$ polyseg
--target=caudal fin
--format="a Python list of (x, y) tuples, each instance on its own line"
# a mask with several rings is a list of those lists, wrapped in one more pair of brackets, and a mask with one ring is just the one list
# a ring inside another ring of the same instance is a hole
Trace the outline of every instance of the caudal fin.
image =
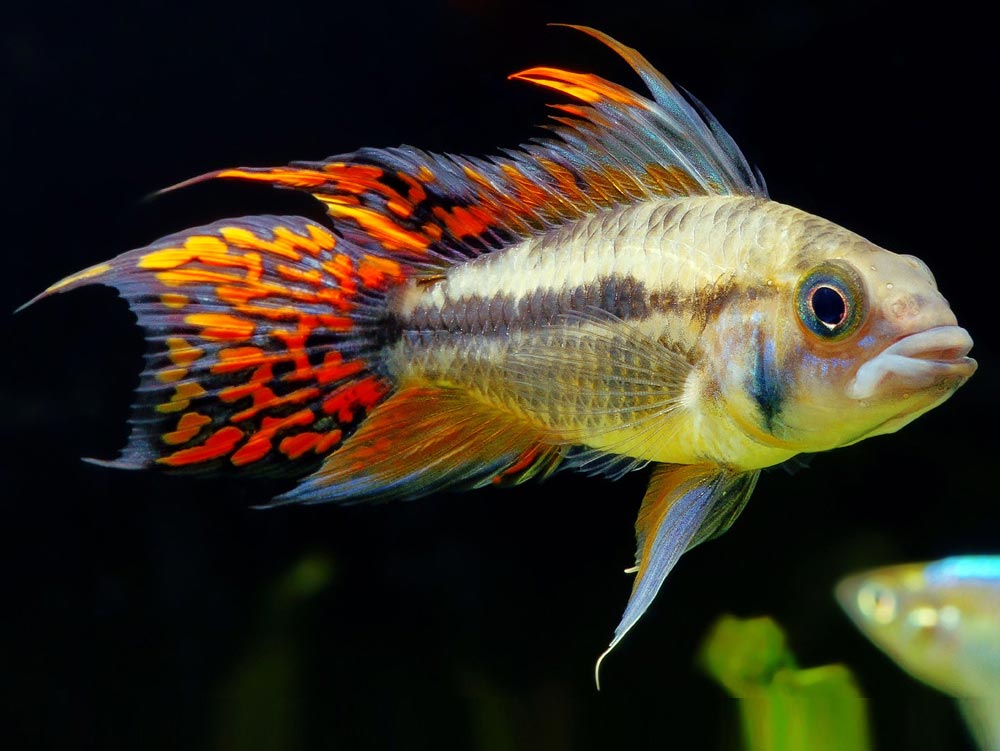
[(224, 221), (178, 233), (73, 275), (52, 286), (32, 301), (92, 283), (116, 287), (138, 317), (149, 347), (132, 411), (130, 436), (118, 459), (101, 463), (124, 468), (164, 467), (215, 470), (250, 467), (272, 472), (305, 473), (343, 441), (369, 410), (385, 398), (393, 386), (378, 364), (387, 289), (404, 277), (403, 267), (389, 258), (371, 256), (318, 224), (301, 217), (258, 216)]

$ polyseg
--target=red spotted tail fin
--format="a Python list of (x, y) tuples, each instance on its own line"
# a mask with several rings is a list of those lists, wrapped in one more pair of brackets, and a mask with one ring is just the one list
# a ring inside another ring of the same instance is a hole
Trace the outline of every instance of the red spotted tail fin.
[(364, 416), (392, 390), (392, 383), (380, 367), (379, 350), (384, 338), (385, 292), (404, 278), (406, 270), (395, 260), (369, 255), (318, 224), (300, 217), (258, 216), (220, 222), (172, 235), (66, 278), (39, 295), (37, 299), (92, 283), (114, 286), (131, 305), (150, 345), (132, 413), (130, 438), (118, 459), (105, 464), (129, 469), (155, 466), (213, 470), (249, 467), (302, 474), (342, 442)]

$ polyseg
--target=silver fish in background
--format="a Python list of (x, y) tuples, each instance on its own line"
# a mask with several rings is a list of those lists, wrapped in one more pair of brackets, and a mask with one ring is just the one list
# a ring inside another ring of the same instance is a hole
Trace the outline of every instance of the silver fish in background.
[(602, 41), (626, 60), (650, 89), (652, 100), (591, 74), (538, 66), (511, 76), (557, 91), (570, 100), (557, 104), (548, 135), (488, 159), (429, 154), (414, 148), (372, 149), (282, 167), (225, 169), (196, 179), (242, 179), (307, 191), (326, 207), (328, 224), (299, 217), (256, 216), (227, 220), (175, 234), (65, 278), (38, 297), (94, 283), (116, 287), (135, 311), (150, 343), (126, 446), (111, 466), (247, 473), (264, 470), (305, 477), (276, 503), (356, 502), (418, 497), (443, 490), (516, 484), (566, 468), (613, 478), (652, 463), (652, 476), (637, 518), (636, 582), (609, 652), (642, 616), (682, 553), (727, 529), (745, 506), (762, 468), (894, 431), (946, 400), (975, 370), (971, 344), (922, 261), (890, 252), (831, 222), (769, 199), (766, 188), (728, 134), (700, 104), (688, 100), (640, 54), (593, 29), (574, 27)]
[(1000, 751), (1000, 556), (965, 556), (945, 559), (931, 563), (902, 564), (878, 569), (846, 578), (835, 588), (839, 602), (860, 630), (913, 677), (957, 699), (972, 733), (982, 748), (991, 751)]

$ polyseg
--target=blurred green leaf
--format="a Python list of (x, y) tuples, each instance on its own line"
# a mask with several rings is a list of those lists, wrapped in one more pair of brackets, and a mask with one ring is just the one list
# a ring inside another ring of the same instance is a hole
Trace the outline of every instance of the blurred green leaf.
[(245, 652), (218, 690), (218, 710), (213, 750), (218, 751), (269, 751), (273, 749), (291, 751), (302, 746), (303, 722), (302, 709), (303, 701), (301, 685), (303, 662), (300, 646), (302, 625), (299, 616), (312, 600), (330, 585), (334, 574), (333, 562), (324, 552), (305, 554), (271, 582), (262, 594), (258, 616), (248, 629)]
[(279, 640), (264, 644), (259, 644), (243, 659), (221, 688), (215, 741), (212, 747), (216, 751), (270, 751), (277, 748), (287, 751), (300, 747), (302, 722), (299, 683), (300, 662), (294, 649), (288, 641)]
[(700, 660), (704, 668), (732, 696), (738, 699), (746, 751), (868, 751), (870, 746), (865, 699), (861, 695), (849, 670), (840, 664), (799, 670), (782, 629), (769, 617), (741, 619), (724, 615), (713, 625), (700, 651)]
[(282, 604), (292, 603), (306, 600), (316, 595), (328, 586), (333, 579), (334, 571), (333, 563), (329, 556), (320, 552), (304, 555), (299, 561), (275, 583), (274, 590), (276, 599)]

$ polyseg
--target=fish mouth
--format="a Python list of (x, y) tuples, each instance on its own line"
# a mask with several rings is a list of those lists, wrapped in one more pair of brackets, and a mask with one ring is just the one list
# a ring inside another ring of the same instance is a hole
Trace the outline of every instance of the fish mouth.
[(911, 392), (947, 383), (953, 391), (975, 372), (977, 365), (975, 360), (967, 356), (973, 345), (972, 339), (966, 330), (958, 326), (948, 325), (936, 327), (905, 336), (892, 344), (859, 368), (848, 390), (849, 397), (861, 400), (884, 394), (888, 391), (895, 393)]

